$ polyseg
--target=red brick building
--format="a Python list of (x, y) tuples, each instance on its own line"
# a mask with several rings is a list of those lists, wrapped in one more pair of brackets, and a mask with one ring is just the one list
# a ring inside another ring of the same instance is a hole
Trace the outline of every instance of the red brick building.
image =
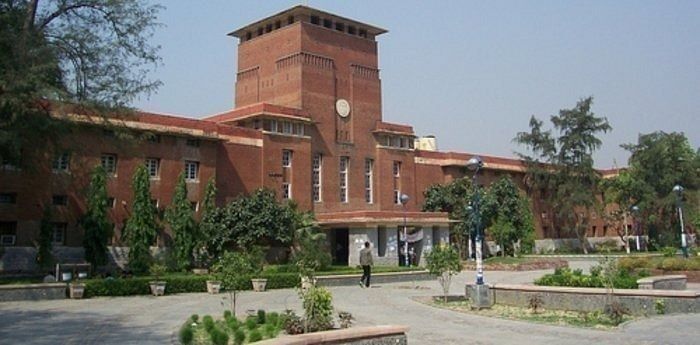
[[(415, 135), (411, 126), (383, 122), (377, 38), (387, 30), (304, 6), (296, 6), (238, 29), (229, 34), (239, 40), (235, 109), (199, 120), (148, 113), (110, 119), (115, 125), (137, 133), (150, 133), (149, 139), (136, 143), (124, 140), (92, 117), (75, 115), (68, 120), (83, 124), (54, 154), (33, 158), (40, 163), (31, 172), (4, 165), (0, 175), (0, 224), (3, 245), (30, 248), (38, 235), (43, 206), (50, 204), (54, 212), (54, 241), (58, 248), (76, 248), (81, 246), (82, 236), (76, 221), (85, 208), (84, 192), (92, 166), (102, 164), (110, 173), (108, 187), (112, 203), (111, 217), (116, 226), (114, 245), (118, 246), (120, 230), (129, 214), (131, 199), (131, 179), (136, 166), (145, 162), (151, 175), (151, 192), (160, 210), (170, 204), (177, 176), (184, 170), (187, 175), (189, 198), (197, 210), (207, 181), (216, 175), (219, 204), (260, 187), (276, 190), (280, 199), (292, 199), (303, 209), (314, 211), (321, 227), (328, 231), (330, 248), (337, 263), (357, 264), (357, 250), (367, 240), (372, 241), (378, 262), (397, 264), (399, 257), (399, 231), (405, 218), (412, 234), (409, 238), (418, 255), (435, 243), (448, 241), (449, 221), (445, 213), (420, 213), (423, 191), (430, 186), (464, 176), (466, 162), (472, 155), (464, 153), (441, 152), (414, 146)], [(506, 173), (520, 181), (525, 166), (518, 160), (483, 155), (485, 184)], [(534, 205), (538, 238), (557, 235), (546, 227), (546, 216)], [(411, 197), (404, 209), (398, 198), (402, 193)], [(167, 233), (158, 240), (165, 244)]]

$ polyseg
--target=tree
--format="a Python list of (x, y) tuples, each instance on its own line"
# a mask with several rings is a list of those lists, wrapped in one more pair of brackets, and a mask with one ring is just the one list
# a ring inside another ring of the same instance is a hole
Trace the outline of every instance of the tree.
[(186, 269), (191, 265), (193, 257), (193, 252), (196, 242), (196, 224), (194, 219), (192, 206), (187, 197), (187, 187), (183, 171), (178, 178), (172, 202), (169, 208), (166, 210), (165, 219), (169, 226), (174, 238), (174, 245), (173, 249), (177, 267), (180, 271)]
[(313, 281), (316, 270), (323, 270), (331, 264), (332, 258), (326, 246), (326, 234), (320, 231), (311, 212), (299, 212), (294, 208), (295, 217), (293, 225), (294, 227), (294, 235), (291, 247), (292, 260), (299, 270), (301, 277)]
[(692, 148), (688, 140), (683, 133), (667, 133), (660, 131), (647, 134), (640, 134), (636, 144), (621, 145), (630, 152), (629, 167), (626, 180), (619, 180), (617, 185), (629, 180), (627, 188), (624, 192), (623, 197), (629, 197), (629, 204), (635, 203), (641, 210), (642, 218), (647, 222), (646, 226), (650, 230), (649, 235), (662, 245), (669, 245), (679, 243), (679, 227), (676, 204), (676, 196), (672, 191), (674, 184), (680, 184), (685, 188), (684, 199), (684, 210), (687, 214), (685, 218), (692, 220), (697, 212), (699, 203), (698, 196), (700, 185), (700, 153)]
[[(455, 238), (455, 240), (460, 257), (466, 257), (467, 242), (472, 231), (475, 227), (475, 219), (473, 214), (467, 210), (467, 207), (476, 196), (476, 192), (471, 183), (471, 179), (467, 177), (454, 180), (446, 185), (437, 184), (430, 186), (424, 193), (424, 200), (423, 211), (434, 212), (448, 212), (448, 217), (453, 220), (457, 220), (453, 227), (451, 232)], [(479, 189), (482, 194), (483, 190)]]
[(201, 220), (197, 227), (196, 243), (194, 251), (194, 258), (195, 264), (199, 267), (205, 267), (211, 264), (214, 257), (212, 254), (215, 248), (209, 246), (214, 244), (214, 240), (216, 237), (216, 232), (218, 228), (214, 223), (203, 221), (206, 219), (213, 219), (213, 212), (217, 211), (216, 202), (216, 195), (217, 191), (215, 178), (212, 177), (208, 182), (205, 188), (204, 197), (201, 210)]
[(256, 244), (261, 245), (273, 240), (282, 244), (289, 244), (293, 237), (295, 214), (295, 209), (288, 204), (282, 204), (277, 202), (274, 191), (266, 189), (259, 189), (248, 196), (240, 196), (224, 207), (214, 209), (203, 216), (201, 224), (202, 231), (208, 235), (207, 252), (214, 257), (221, 253), (225, 246), (232, 246), (238, 249), (244, 249)]
[(156, 16), (161, 6), (150, 5), (141, 0), (5, 0), (0, 3), (0, 92), (0, 156), (16, 164), (29, 150), (43, 147), (35, 142), (57, 139), (66, 127), (65, 123), (53, 119), (50, 114), (63, 111), (61, 105), (69, 105), (65, 112), (79, 110), (92, 113), (100, 113), (122, 109), (139, 95), (154, 91), (161, 82), (148, 79), (149, 69), (159, 63), (158, 48), (147, 43), (157, 26)]
[(438, 245), (440, 246), (435, 246), (427, 253), (426, 258), (427, 268), (431, 274), (436, 275), (440, 284), (443, 289), (444, 302), (447, 302), (447, 295), (448, 295), (452, 277), (460, 272), (462, 268), (458, 252), (452, 247), (448, 245)]
[(503, 177), (490, 186), (486, 194), (482, 209), (483, 215), (482, 217), (484, 226), (488, 228), (488, 234), (501, 246), (503, 255), (515, 255), (515, 250), (514, 244), (522, 240), (523, 247), (531, 247), (534, 234), (534, 227), (528, 199), (520, 193), (514, 182), (508, 177)]
[(593, 167), (593, 153), (603, 144), (597, 136), (612, 129), (605, 117), (598, 117), (591, 110), (592, 96), (579, 101), (573, 109), (561, 109), (558, 115), (553, 115), (550, 119), (559, 136), (554, 137), (551, 131), (542, 130), (543, 122), (532, 116), (530, 122), (530, 132), (519, 132), (513, 141), (526, 146), (533, 155), (518, 154), (527, 163), (526, 181), (531, 189), (546, 191), (540, 196), (545, 202), (545, 206), (554, 212), (554, 225), (568, 234), (574, 235), (580, 242), (583, 252), (587, 253), (586, 231), (589, 226), (591, 214), (600, 204), (596, 192), (601, 175)]
[(129, 246), (129, 267), (135, 273), (142, 274), (147, 272), (151, 261), (150, 247), (155, 241), (157, 234), (157, 209), (151, 198), (150, 189), (150, 184), (148, 172), (144, 165), (139, 165), (134, 174), (132, 186), (134, 195), (131, 216), (128, 220), (125, 229), (125, 237)]
[(81, 218), (79, 223), (84, 232), (83, 245), (85, 252), (85, 259), (95, 267), (107, 264), (107, 246), (109, 239), (113, 234), (112, 229), (112, 225), (108, 219), (108, 196), (106, 182), (106, 172), (102, 166), (98, 165), (92, 170), (91, 179), (86, 196), (87, 206), (85, 215)]
[(50, 206), (45, 206), (44, 209), (40, 224), (40, 232), (36, 259), (37, 263), (41, 269), (45, 269), (50, 268), (53, 263), (52, 246), (52, 238), (53, 226), (51, 221), (52, 219), (52, 214)]

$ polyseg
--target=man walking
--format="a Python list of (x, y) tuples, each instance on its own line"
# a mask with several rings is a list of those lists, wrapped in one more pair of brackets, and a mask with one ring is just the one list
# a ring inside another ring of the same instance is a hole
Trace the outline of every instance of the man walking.
[(370, 284), (371, 266), (373, 265), (373, 261), (372, 252), (370, 248), (370, 243), (365, 241), (364, 248), (360, 250), (360, 264), (363, 269), (363, 274), (361, 278), (360, 285), (361, 287), (365, 287), (369, 288)]

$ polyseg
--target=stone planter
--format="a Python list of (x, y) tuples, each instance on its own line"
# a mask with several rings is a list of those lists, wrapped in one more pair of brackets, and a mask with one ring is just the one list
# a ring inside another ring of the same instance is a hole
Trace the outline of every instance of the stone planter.
[(303, 290), (307, 290), (315, 286), (317, 281), (317, 278), (301, 277), (301, 289)]
[(253, 290), (256, 292), (264, 292), (266, 287), (267, 279), (263, 279), (257, 278), (255, 279), (251, 279)]
[(68, 287), (69, 287), (69, 297), (72, 299), (82, 299), (84, 294), (85, 287), (85, 283), (70, 283)]
[(151, 291), (154, 296), (160, 296), (164, 295), (166, 286), (166, 282), (164, 281), (152, 281), (149, 283)]
[(196, 268), (192, 269), (193, 274), (198, 275), (205, 275), (209, 273), (209, 270), (205, 268)]
[(206, 281), (207, 288), (207, 292), (210, 294), (217, 294), (220, 292), (222, 283), (219, 281), (213, 281), (210, 280)]

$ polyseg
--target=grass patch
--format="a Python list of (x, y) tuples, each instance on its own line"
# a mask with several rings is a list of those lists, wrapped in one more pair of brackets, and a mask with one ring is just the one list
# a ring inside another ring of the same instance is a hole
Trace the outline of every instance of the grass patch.
[[(429, 298), (427, 299), (418, 299), (418, 301), (432, 306), (464, 313), (497, 318), (532, 322), (556, 325), (608, 330), (615, 329), (619, 324), (611, 319), (601, 311), (591, 312), (562, 311), (556, 310), (539, 309), (535, 312), (529, 308), (509, 306), (496, 304), (489, 309), (484, 309), (478, 310), (472, 309), (468, 300), (451, 301), (445, 302), (437, 298)], [(621, 322), (633, 320), (636, 318), (626, 315), (622, 318)]]
[(215, 321), (211, 316), (207, 315), (200, 320), (194, 315), (186, 320), (179, 332), (179, 339), (181, 343), (186, 345), (193, 344), (205, 345), (212, 344), (246, 344), (262, 340), (275, 338), (282, 332), (283, 326), (283, 322), (278, 313), (266, 313), (260, 310), (256, 316), (249, 316), (243, 319), (235, 318), (229, 313), (225, 313), (223, 318)]

